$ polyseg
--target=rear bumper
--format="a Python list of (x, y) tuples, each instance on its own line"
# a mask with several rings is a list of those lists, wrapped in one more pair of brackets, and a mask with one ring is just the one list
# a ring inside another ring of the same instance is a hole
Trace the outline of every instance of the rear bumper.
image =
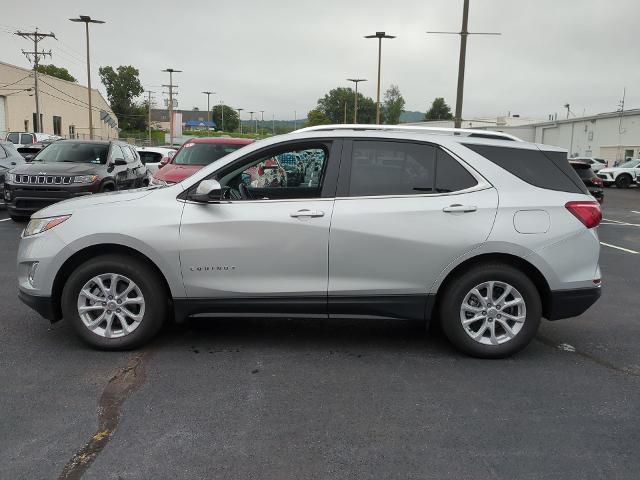
[(552, 291), (544, 315), (548, 320), (556, 320), (578, 316), (582, 314), (600, 298), (601, 294), (601, 287), (593, 287), (591, 288), (584, 288), (568, 290), (560, 290)]
[(19, 289), (18, 295), (19, 299), (26, 305), (33, 309), (43, 317), (53, 323), (60, 319), (59, 315), (56, 314), (56, 310), (52, 298), (49, 296), (41, 296), (31, 295)]

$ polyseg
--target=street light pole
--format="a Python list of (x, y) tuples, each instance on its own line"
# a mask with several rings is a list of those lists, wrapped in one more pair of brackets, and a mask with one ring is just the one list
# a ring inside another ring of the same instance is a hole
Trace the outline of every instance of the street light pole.
[(361, 82), (367, 81), (367, 79), (354, 78), (352, 79), (350, 78), (346, 80), (354, 83), (355, 85), (355, 91), (354, 112), (354, 118), (353, 123), (357, 125), (358, 98), (358, 83)]
[(221, 131), (225, 132), (224, 131), (224, 103), (221, 99), (220, 101), (221, 115)]
[(69, 19), (70, 21), (80, 23), (85, 23), (86, 35), (86, 52), (87, 62), (88, 100), (89, 122), (89, 127), (90, 139), (94, 139), (93, 123), (92, 118), (92, 101), (91, 80), (90, 57), (89, 23), (100, 24), (104, 24), (104, 21), (92, 19), (90, 16), (81, 15), (77, 18)]
[(241, 115), (241, 111), (245, 109), (241, 108), (237, 108), (236, 110), (238, 111), (239, 129), (239, 133), (242, 134), (242, 123), (240, 115)]
[(477, 35), (501, 35), (501, 33), (493, 32), (468, 32), (468, 22), (469, 0), (464, 0), (463, 7), (462, 27), (460, 32), (428, 31), (427, 34), (449, 34), (460, 35), (461, 39), (460, 43), (459, 66), (458, 72), (457, 89), (455, 114), (454, 123), (454, 128), (461, 128), (462, 120), (462, 111), (466, 55), (467, 37), (472, 34)]
[(179, 73), (183, 71), (176, 70), (172, 68), (168, 68), (162, 71), (170, 74), (170, 81), (169, 85), (162, 85), (169, 88), (169, 105), (170, 127), (170, 145), (173, 145), (174, 135), (174, 128), (173, 105), (173, 90), (175, 86), (173, 85), (172, 76), (173, 73)]
[(207, 131), (209, 128), (209, 124), (211, 123), (211, 119), (210, 100), (210, 96), (211, 94), (215, 94), (215, 92), (209, 91), (203, 91), (202, 93), (207, 95), (207, 111), (208, 115), (207, 116)]
[(392, 39), (397, 37), (390, 35), (388, 35), (384, 32), (376, 32), (375, 34), (366, 36), (363, 38), (376, 38), (379, 40), (378, 57), (378, 64), (377, 87), (377, 93), (376, 116), (376, 124), (380, 124), (380, 93), (381, 71), (381, 49), (382, 39)]

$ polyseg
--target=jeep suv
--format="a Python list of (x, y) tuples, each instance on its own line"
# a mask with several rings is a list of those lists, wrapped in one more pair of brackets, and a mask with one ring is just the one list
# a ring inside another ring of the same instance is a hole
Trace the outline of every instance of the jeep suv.
[[(83, 340), (100, 349), (123, 349), (141, 346), (156, 334), (166, 319), (182, 320), (194, 314), (330, 317), (344, 318), (365, 317), (439, 321), (449, 341), (464, 352), (479, 357), (504, 357), (522, 349), (534, 338), (542, 317), (552, 320), (580, 315), (600, 297), (599, 241), (596, 227), (601, 219), (601, 209), (567, 161), (566, 150), (523, 142), (501, 133), (409, 127), (321, 126), (263, 140), (230, 154), (173, 185), (108, 195), (95, 195), (54, 205), (35, 213), (22, 235), (17, 262), (20, 299), (53, 322), (64, 317)], [(315, 160), (314, 179), (302, 184), (249, 182), (254, 167), (278, 156), (308, 152)]]
[(24, 221), (34, 212), (48, 205), (66, 199), (103, 192), (141, 187), (148, 184), (146, 169), (134, 147), (123, 142), (109, 141), (60, 140), (43, 149), (33, 158), (32, 162), (15, 168), (6, 175), (4, 198), (10, 217), (16, 221)]

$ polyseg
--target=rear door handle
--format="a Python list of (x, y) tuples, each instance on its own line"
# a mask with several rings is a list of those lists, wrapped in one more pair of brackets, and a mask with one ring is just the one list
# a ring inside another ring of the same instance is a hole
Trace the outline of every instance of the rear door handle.
[(294, 218), (303, 217), (321, 217), (325, 216), (323, 211), (304, 209), (302, 209), (292, 213), (289, 215)]
[(462, 213), (473, 212), (477, 210), (476, 206), (456, 204), (454, 204), (447, 207), (443, 208), (443, 212), (452, 213)]

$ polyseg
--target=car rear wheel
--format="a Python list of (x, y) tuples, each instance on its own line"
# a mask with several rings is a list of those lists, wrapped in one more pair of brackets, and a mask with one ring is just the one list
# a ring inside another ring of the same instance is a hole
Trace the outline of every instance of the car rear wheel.
[(626, 174), (621, 174), (623, 175), (619, 175), (615, 182), (616, 186), (619, 188), (629, 188), (632, 182), (632, 179), (630, 175)]
[(63, 290), (62, 297), (62, 310), (64, 318), (69, 320), (77, 334), (86, 342), (95, 348), (107, 350), (124, 350), (138, 347), (149, 341), (159, 330), (167, 317), (169, 307), (166, 289), (155, 271), (147, 264), (135, 258), (121, 255), (104, 255), (88, 261), (77, 268), (70, 276)]
[(443, 331), (453, 345), (469, 355), (482, 358), (500, 358), (509, 356), (525, 348), (536, 335), (540, 322), (542, 311), (540, 296), (533, 282), (519, 270), (504, 264), (486, 264), (472, 268), (450, 282), (441, 300), (439, 312)]

